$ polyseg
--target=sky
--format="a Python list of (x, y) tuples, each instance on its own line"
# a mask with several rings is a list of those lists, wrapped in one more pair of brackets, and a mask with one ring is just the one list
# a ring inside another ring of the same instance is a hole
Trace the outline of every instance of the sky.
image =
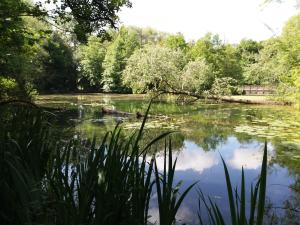
[(272, 3), (262, 7), (263, 0), (131, 0), (133, 8), (125, 8), (119, 13), (121, 24), (142, 27), (150, 27), (162, 31), (172, 33), (182, 33), (188, 41), (196, 40), (202, 37), (208, 32), (216, 33), (220, 35), (221, 39), (229, 43), (238, 43), (241, 39), (246, 38), (257, 40), (265, 40), (275, 35), (279, 35), (285, 22), (299, 11), (295, 6), (295, 1), (289, 0), (284, 3)]

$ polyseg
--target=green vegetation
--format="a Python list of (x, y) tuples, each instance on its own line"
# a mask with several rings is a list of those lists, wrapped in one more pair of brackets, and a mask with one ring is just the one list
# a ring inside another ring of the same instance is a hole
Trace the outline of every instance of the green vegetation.
[[(160, 224), (171, 225), (175, 223), (176, 219), (176, 215), (181, 204), (188, 193), (193, 187), (196, 183), (190, 185), (180, 196), (180, 188), (182, 181), (175, 185), (175, 188), (173, 188), (173, 183), (175, 172), (176, 167), (177, 159), (173, 162), (172, 155), (172, 149), (171, 140), (169, 140), (168, 153), (167, 157), (167, 141), (165, 142), (164, 161), (164, 168), (161, 176), (160, 172), (157, 167), (157, 163), (155, 161), (155, 178), (157, 197), (158, 199), (159, 217)], [(168, 163), (166, 162), (168, 158)]]
[[(148, 152), (152, 149), (159, 150), (156, 145), (159, 140), (163, 140), (171, 134), (170, 132), (163, 133), (145, 144), (141, 144), (147, 116), (143, 121), (139, 130), (130, 136), (124, 136), (118, 125), (113, 132), (108, 132), (98, 144), (95, 137), (91, 142), (78, 139), (71, 139), (65, 143), (55, 141), (49, 121), (52, 115), (37, 108), (33, 105), (17, 106), (1, 105), (1, 115), (0, 152), (1, 167), (0, 194), (1, 202), (7, 207), (1, 207), (0, 219), (7, 224), (72, 224), (80, 222), (82, 224), (148, 224), (150, 199), (154, 185), (158, 196), (159, 220), (160, 224), (174, 224), (177, 212), (183, 200), (195, 184), (190, 186), (180, 194), (181, 182), (173, 186), (177, 158), (173, 163), (171, 140), (165, 142), (163, 171), (158, 170), (156, 159), (156, 155)], [(262, 224), (264, 208), (264, 202), (266, 175), (266, 149), (259, 183), (251, 194), (253, 201), (251, 212), (258, 206), (257, 220), (250, 224)], [(243, 195), (245, 195), (244, 179), (243, 177), (241, 201), (241, 212), (247, 219), (243, 206)], [(224, 167), (228, 188), (228, 193), (232, 195), (228, 171), (224, 162)], [(256, 196), (260, 196), (256, 204)], [(22, 120), (25, 114), (27, 120)], [(229, 203), (232, 207), (232, 198)]]
[(298, 103), (299, 98), (299, 25), (300, 15), (292, 16), (284, 27), (281, 35), (264, 41), (243, 40), (238, 44), (224, 43), (218, 35), (209, 33), (195, 42), (187, 42), (181, 34), (169, 34), (149, 29), (123, 26), (118, 30), (112, 29), (118, 21), (116, 14), (122, 6), (131, 6), (127, 0), (113, 1), (92, 1), (86, 5), (84, 1), (62, 1), (60, 5), (55, 1), (49, 1), (57, 6), (55, 10), (46, 10), (47, 2), (34, 4), (24, 0), (6, 0), (1, 4), (0, 13), (1, 38), (0, 43), (1, 51), (0, 55), (1, 99), (8, 98), (22, 98), (29, 99), (37, 93), (103, 92), (126, 93), (153, 93), (157, 94), (168, 93), (182, 96), (187, 95), (199, 98), (219, 98), (224, 95), (241, 94), (239, 87), (245, 85), (260, 85), (273, 87), (279, 100)]
[[(118, 18), (116, 14), (123, 5), (131, 6), (127, 0), (107, 1), (96, 0), (86, 4), (86, 1), (68, 0), (59, 1), (53, 0), (33, 3), (29, 0), (2, 0), (0, 7), (0, 77), (7, 79), (13, 79), (17, 85), (18, 95), (12, 94), (8, 91), (0, 97), (6, 96), (14, 98), (30, 99), (35, 90), (42, 91), (57, 91), (64, 92), (77, 90), (77, 76), (78, 66), (73, 60), (74, 54), (78, 41), (85, 42), (88, 34), (100, 34), (104, 33), (104, 27), (114, 27), (117, 22)], [(8, 89), (2, 81), (0, 90)], [(47, 11), (47, 4), (53, 4), (49, 9)], [(39, 85), (41, 80), (43, 80), (43, 84)], [(54, 10), (50, 10), (54, 5)]]
[[(222, 159), (223, 164), (225, 173), (227, 188), (232, 225), (247, 225), (245, 224), (254, 225), (262, 225), (264, 218), (264, 214), (266, 190), (267, 168), (267, 146), (265, 143), (264, 153), (260, 176), (255, 186), (251, 185), (250, 202), (250, 211), (246, 213), (246, 190), (244, 170), (242, 169), (241, 183), (240, 188), (240, 194), (238, 194), (237, 187), (233, 190), (227, 166), (223, 158)], [(208, 203), (203, 193), (200, 191), (201, 200), (204, 204), (205, 208), (209, 214), (209, 218), (210, 224), (217, 225), (225, 225), (224, 218), (217, 204), (213, 203), (210, 197), (208, 199)], [(199, 212), (199, 220), (201, 225), (204, 225), (202, 218)], [(246, 215), (250, 215), (248, 219)]]
[[(36, 105), (31, 101), (40, 93), (63, 93), (90, 92), (151, 94), (156, 97), (166, 93), (179, 96), (177, 100), (211, 99), (216, 100), (224, 96), (241, 93), (240, 87), (244, 85), (260, 85), (275, 88), (278, 100), (299, 103), (300, 97), (300, 32), (300, 14), (293, 16), (285, 25), (281, 35), (264, 41), (243, 40), (238, 44), (225, 43), (218, 35), (209, 33), (198, 40), (187, 42), (182, 34), (169, 34), (152, 29), (122, 26), (117, 30), (118, 14), (122, 7), (131, 7), (130, 0), (47, 0), (43, 1), (19, 0), (2, 0), (0, 6), (0, 200), (0, 222), (10, 225), (20, 224), (95, 225), (145, 225), (150, 223), (152, 204), (158, 207), (158, 222), (162, 225), (176, 224), (179, 208), (196, 183), (186, 186), (175, 178), (177, 159), (173, 160), (173, 155), (190, 144), (200, 147), (205, 151), (214, 150), (234, 133), (237, 140), (248, 141), (255, 135), (260, 138), (273, 138), (271, 143), (278, 146), (280, 157), (272, 159), (271, 163), (284, 164), (288, 159), (293, 160), (288, 169), (296, 178), (295, 189), (299, 187), (298, 166), (295, 162), (299, 157), (294, 143), (299, 140), (297, 134), (292, 133), (300, 128), (291, 115), (287, 124), (271, 116), (266, 118), (261, 112), (252, 111), (241, 115), (220, 105), (218, 109), (205, 108), (192, 105), (180, 109), (175, 106), (168, 108), (158, 102), (155, 106), (157, 111), (164, 114), (175, 114), (173, 118), (159, 114), (150, 116), (151, 120), (146, 124), (151, 103), (141, 124), (137, 118), (110, 117), (108, 125), (99, 107), (110, 105), (107, 97), (101, 105), (90, 98), (87, 104), (92, 107), (86, 109), (78, 100), (65, 110)], [(231, 225), (262, 225), (266, 209), (267, 145), (265, 145), (263, 161), (259, 179), (254, 187), (250, 186), (250, 207), (247, 206), (247, 187), (243, 168), (239, 192), (233, 189), (228, 169), (223, 159), (231, 219)], [(204, 204), (208, 217), (199, 216), (199, 223), (203, 225), (206, 217), (211, 223), (224, 225), (228, 215), (224, 214), (217, 204), (200, 192), (198, 201)], [(128, 112), (136, 111), (143, 112), (143, 103), (121, 102)], [(215, 159), (206, 154), (208, 165), (198, 168), (198, 172), (215, 165)], [(285, 202), (287, 215), (291, 213), (288, 206), (300, 204), (297, 200)], [(84, 136), (82, 130), (92, 133), (97, 127), (96, 135), (92, 140)], [(284, 146), (289, 146), (293, 154), (292, 158), (284, 152)], [(183, 133), (173, 135), (171, 130), (182, 128)], [(69, 106), (69, 98), (60, 100), (64, 105)], [(297, 221), (297, 216), (292, 215), (285, 220)], [(159, 154), (163, 151), (163, 162), (160, 166)], [(111, 125), (117, 123), (112, 132)], [(198, 154), (188, 156), (198, 158)], [(98, 124), (104, 125), (100, 130)], [(184, 136), (191, 139), (190, 143)], [(241, 162), (234, 162), (239, 166)]]

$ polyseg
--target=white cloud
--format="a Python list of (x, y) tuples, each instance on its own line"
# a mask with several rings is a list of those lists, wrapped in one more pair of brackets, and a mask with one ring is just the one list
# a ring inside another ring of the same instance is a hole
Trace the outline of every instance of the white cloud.
[[(218, 164), (219, 160), (218, 156), (213, 152), (205, 152), (199, 147), (195, 144), (189, 143), (189, 146), (184, 148), (179, 154), (178, 156), (178, 160), (176, 166), (176, 170), (179, 171), (193, 170), (201, 174), (204, 170), (208, 169)], [(164, 161), (163, 157), (159, 156), (161, 157), (157, 157), (157, 165), (159, 170), (163, 170)], [(186, 141), (185, 144), (187, 143)]]
[[(183, 221), (186, 223), (192, 223), (194, 218), (195, 218), (195, 214), (187, 207), (183, 205), (179, 208), (178, 212), (176, 216), (176, 220), (179, 221)], [(149, 212), (150, 218), (147, 220), (152, 224), (157, 224), (159, 225), (159, 211), (157, 207), (153, 207), (151, 208), (150, 208), (148, 212)]]
[(261, 165), (262, 160), (263, 156), (263, 152), (261, 149), (257, 149), (239, 148), (241, 149), (236, 149), (233, 154), (233, 158), (229, 160), (229, 164), (234, 168), (236, 169), (240, 169), (243, 167), (246, 169), (258, 169)]

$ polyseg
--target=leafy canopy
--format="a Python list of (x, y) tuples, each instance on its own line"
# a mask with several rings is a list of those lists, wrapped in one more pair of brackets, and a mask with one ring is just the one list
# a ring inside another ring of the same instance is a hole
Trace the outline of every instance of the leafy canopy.
[(127, 66), (123, 73), (123, 78), (124, 84), (128, 86), (132, 89), (134, 93), (157, 92), (163, 92), (170, 91), (179, 87), (181, 87), (180, 77), (181, 75), (181, 71), (186, 63), (184, 54), (180, 51), (175, 51), (165, 47), (149, 45), (141, 49), (138, 50), (129, 58)]

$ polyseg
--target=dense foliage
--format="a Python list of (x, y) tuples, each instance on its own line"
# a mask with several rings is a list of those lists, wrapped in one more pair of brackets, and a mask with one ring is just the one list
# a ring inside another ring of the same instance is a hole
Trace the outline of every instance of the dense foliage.
[[(34, 3), (29, 0), (2, 0), (0, 6), (0, 75), (1, 79), (9, 79), (16, 84), (13, 91), (9, 90), (12, 85), (4, 86), (8, 82), (1, 82), (1, 90), (7, 90), (5, 94), (0, 95), (16, 98), (31, 98), (36, 89), (40, 91), (74, 91), (77, 87), (77, 76), (78, 67), (74, 60), (75, 45), (77, 45), (77, 40), (84, 43), (88, 34), (104, 34), (104, 27), (114, 27), (118, 21), (117, 13), (123, 5), (130, 6), (130, 2), (126, 0), (108, 1), (91, 1), (87, 2), (74, 0), (62, 1), (51, 0)], [(76, 39), (68, 38), (75, 35)]]
[(85, 7), (83, 1), (61, 1), (61, 5), (54, 1), (48, 1), (55, 6), (53, 10), (45, 10), (45, 3), (34, 4), (24, 0), (4, 0), (0, 7), (0, 43), (1, 51), (0, 56), (1, 98), (12, 97), (16, 98), (32, 96), (37, 91), (41, 93), (58, 92), (104, 92), (127, 93), (167, 93), (191, 95), (198, 98), (211, 97), (241, 93), (238, 87), (245, 85), (260, 85), (272, 87), (283, 100), (292, 101), (298, 101), (300, 91), (299, 70), (300, 36), (299, 32), (300, 14), (296, 15), (289, 20), (284, 27), (281, 35), (261, 42), (243, 39), (239, 44), (229, 44), (221, 40), (219, 36), (209, 33), (195, 42), (187, 42), (181, 34), (169, 34), (146, 28), (122, 27), (118, 30), (106, 28), (109, 23), (113, 28), (118, 21), (116, 14), (122, 5), (131, 6), (127, 0), (111, 1), (92, 1)]

